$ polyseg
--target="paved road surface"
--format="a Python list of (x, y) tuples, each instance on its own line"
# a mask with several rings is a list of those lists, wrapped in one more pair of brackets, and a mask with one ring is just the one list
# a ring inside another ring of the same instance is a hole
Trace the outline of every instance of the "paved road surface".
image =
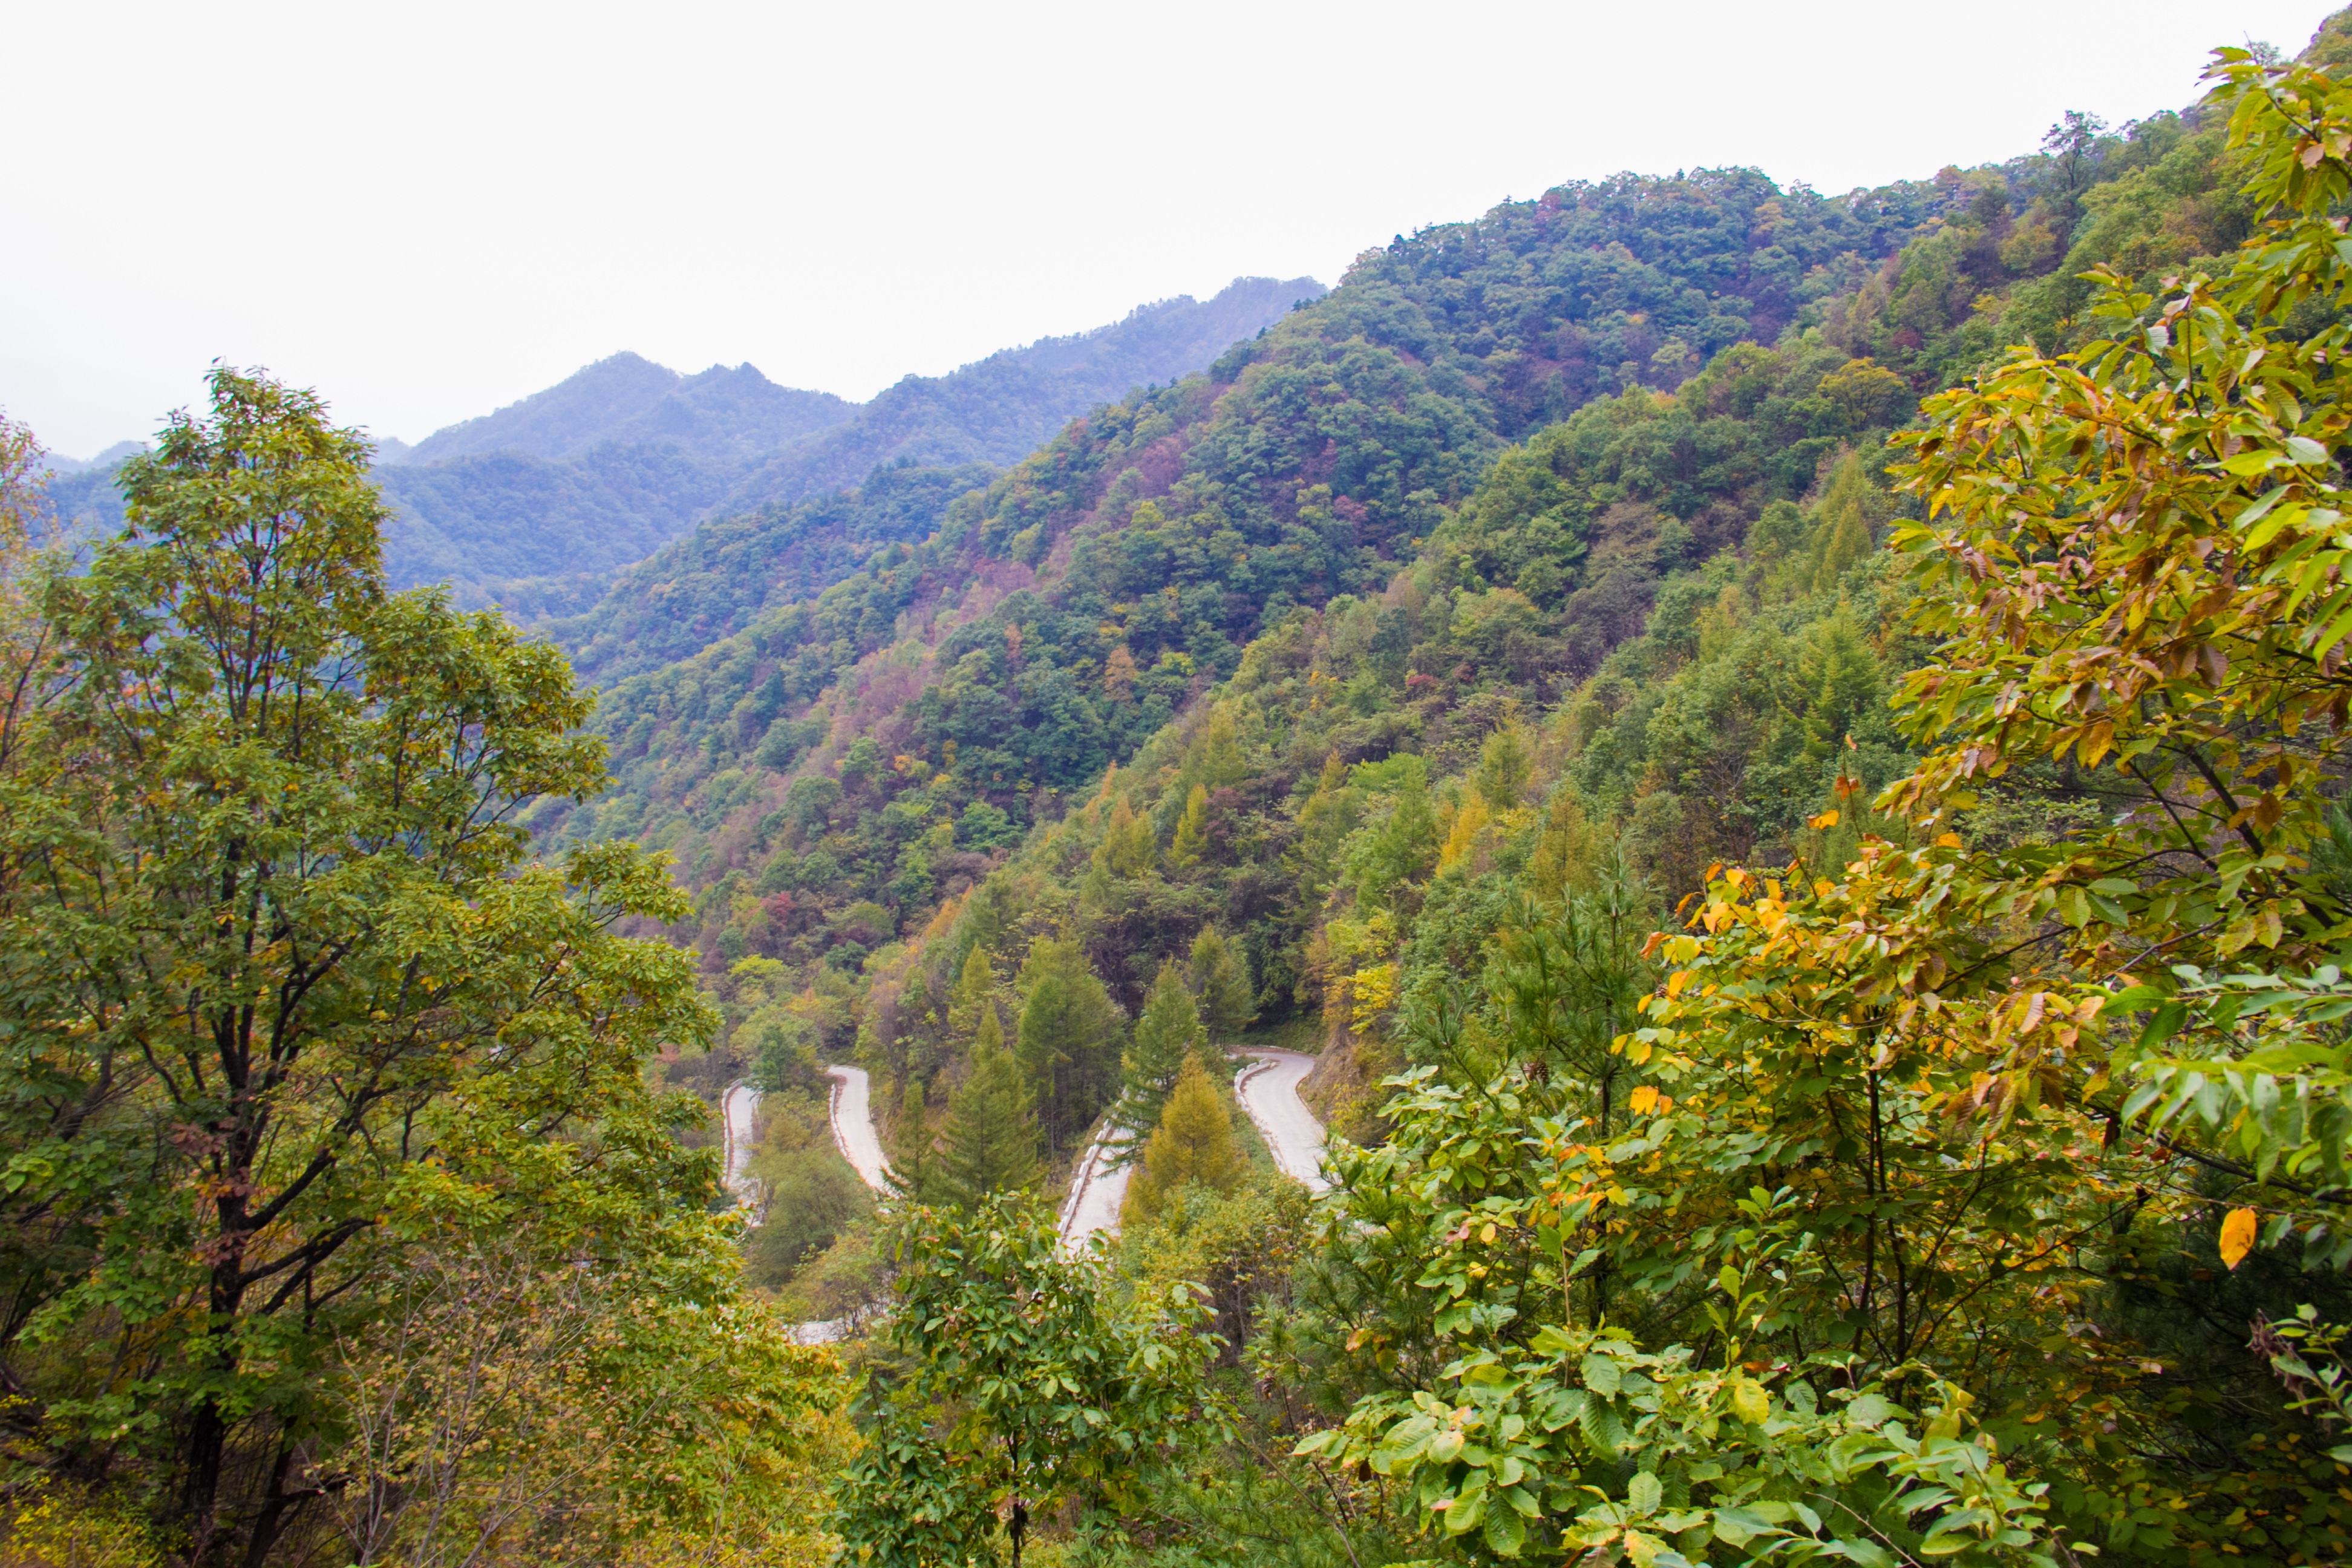
[(871, 1116), (868, 1074), (863, 1069), (836, 1064), (826, 1068), (827, 1075), (835, 1080), (830, 1104), (831, 1125), (840, 1152), (869, 1187), (879, 1194), (890, 1191), (885, 1178), (889, 1168)]
[(726, 1184), (745, 1203), (752, 1202), (753, 1194), (746, 1178), (747, 1163), (756, 1145), (758, 1104), (761, 1097), (760, 1092), (739, 1080), (726, 1090), (721, 1100), (723, 1163)]
[(1112, 1155), (1110, 1142), (1116, 1127), (1107, 1124), (1078, 1169), (1062, 1212), (1059, 1231), (1064, 1246), (1073, 1250), (1083, 1247), (1097, 1232), (1116, 1232), (1132, 1170), (1130, 1164), (1107, 1169)]
[(1318, 1194), (1328, 1190), (1330, 1184), (1320, 1170), (1326, 1131), (1299, 1097), (1297, 1089), (1314, 1065), (1315, 1058), (1297, 1052), (1256, 1048), (1245, 1053), (1253, 1061), (1236, 1079), (1237, 1097), (1264, 1138), (1279, 1169)]

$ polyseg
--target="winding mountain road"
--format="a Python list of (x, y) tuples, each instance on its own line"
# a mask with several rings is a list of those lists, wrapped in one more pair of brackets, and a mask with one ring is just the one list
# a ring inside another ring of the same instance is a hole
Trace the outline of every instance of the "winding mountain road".
[[(1319, 1194), (1331, 1186), (1320, 1169), (1326, 1130), (1300, 1098), (1297, 1090), (1316, 1059), (1297, 1052), (1261, 1048), (1245, 1053), (1252, 1060), (1236, 1078), (1236, 1094), (1283, 1173)], [(1079, 1167), (1061, 1213), (1059, 1231), (1065, 1247), (1082, 1248), (1096, 1233), (1116, 1232), (1132, 1171), (1132, 1164), (1111, 1165), (1114, 1138), (1120, 1131), (1115, 1122), (1108, 1122)]]
[(1262, 1135), (1280, 1171), (1318, 1194), (1328, 1190), (1331, 1184), (1320, 1170), (1327, 1131), (1301, 1100), (1297, 1090), (1317, 1059), (1301, 1053), (1269, 1048), (1247, 1051), (1253, 1062), (1236, 1078), (1236, 1095)]
[(1108, 1169), (1115, 1155), (1114, 1139), (1123, 1130), (1108, 1120), (1079, 1165), (1061, 1213), (1059, 1233), (1064, 1247), (1073, 1251), (1082, 1247), (1097, 1233), (1116, 1232), (1133, 1167), (1124, 1163)]
[[(1331, 1185), (1320, 1169), (1327, 1132), (1297, 1094), (1316, 1058), (1296, 1052), (1261, 1048), (1245, 1053), (1251, 1060), (1235, 1079), (1237, 1098), (1267, 1144), (1279, 1170), (1319, 1194)], [(1116, 1232), (1132, 1172), (1131, 1164), (1114, 1163), (1118, 1124), (1108, 1121), (1078, 1167), (1060, 1215), (1058, 1229), (1065, 1247), (1081, 1248), (1097, 1234)], [(836, 1064), (824, 1069), (834, 1082), (828, 1117), (838, 1149), (869, 1188), (887, 1196), (889, 1164), (872, 1119), (869, 1074), (858, 1068)], [(759, 1092), (740, 1082), (730, 1087), (721, 1101), (726, 1181), (747, 1206), (758, 1201), (757, 1184), (748, 1174), (749, 1159), (756, 1143)]]
[(721, 1098), (722, 1160), (725, 1184), (747, 1207), (757, 1200), (754, 1186), (747, 1175), (749, 1159), (757, 1142), (757, 1109), (761, 1094), (740, 1080), (730, 1085)]
[(830, 1101), (830, 1122), (839, 1151), (867, 1186), (877, 1194), (888, 1194), (891, 1190), (887, 1181), (889, 1166), (871, 1116), (869, 1075), (862, 1068), (836, 1064), (824, 1069), (835, 1081)]
[[(1320, 1170), (1326, 1131), (1299, 1097), (1298, 1090), (1315, 1058), (1291, 1051), (1261, 1049), (1245, 1053), (1252, 1059), (1236, 1079), (1236, 1096), (1267, 1143), (1279, 1170), (1320, 1194), (1331, 1185)], [(1108, 1121), (1076, 1171), (1057, 1226), (1065, 1248), (1078, 1251), (1098, 1234), (1115, 1234), (1132, 1172), (1131, 1164), (1112, 1164), (1119, 1125)], [(834, 1082), (829, 1106), (830, 1123), (838, 1149), (864, 1182), (877, 1194), (891, 1196), (887, 1159), (871, 1115), (869, 1076), (862, 1068), (837, 1064), (824, 1069)], [(757, 1206), (760, 1185), (747, 1172), (756, 1142), (760, 1092), (740, 1081), (730, 1086), (720, 1101), (726, 1184), (745, 1206)], [(793, 1335), (801, 1343), (832, 1342), (852, 1331), (845, 1320), (795, 1324)]]

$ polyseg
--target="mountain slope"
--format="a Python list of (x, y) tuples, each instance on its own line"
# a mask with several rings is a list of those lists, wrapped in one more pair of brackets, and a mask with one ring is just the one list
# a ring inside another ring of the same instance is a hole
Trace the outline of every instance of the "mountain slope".
[(858, 405), (829, 394), (779, 387), (751, 365), (718, 366), (688, 377), (625, 351), (584, 368), (555, 385), (493, 413), (436, 432), (404, 454), (404, 463), (432, 463), (491, 452), (514, 452), (551, 460), (575, 457), (601, 443), (667, 441), (704, 458), (725, 458), (773, 449), (853, 417)]
[(1141, 307), (1117, 324), (1003, 353), (940, 378), (908, 377), (866, 405), (773, 385), (749, 364), (684, 377), (631, 353), (614, 356), (498, 413), (438, 432), (377, 471), (400, 516), (387, 542), (387, 564), (396, 584), (451, 581), (466, 603), (593, 604), (612, 571), (646, 556), (705, 517), (790, 504), (856, 486), (884, 464), (908, 461), (943, 467), (1017, 461), (1072, 417), (1137, 385), (1192, 372), (1322, 287), (1310, 279), (1243, 279), (1205, 303), (1185, 297)]
[(741, 629), (768, 609), (812, 597), (860, 570), (885, 545), (919, 542), (937, 531), (958, 499), (983, 492), (997, 470), (981, 463), (944, 468), (898, 464), (876, 469), (861, 485), (788, 506), (778, 504), (710, 521), (618, 575), (610, 591), (587, 613), (541, 628), (565, 648), (583, 680), (605, 682), (675, 662)]
[[(2073, 275), (2100, 262), (2166, 263), (2229, 216), (2223, 128), (2163, 113), (2074, 150), (1832, 199), (1738, 170), (1572, 185), (1366, 253), (1336, 290), (1223, 355), (1205, 374), (1098, 408), (979, 493), (950, 501), (934, 536), (904, 536), (809, 598), (731, 591), (705, 616), (692, 592), (648, 569), (628, 616), (650, 626), (656, 597), (683, 592), (698, 628), (740, 628), (656, 669), (614, 657), (622, 639), (578, 622), (572, 645), (610, 679), (595, 724), (613, 742), (617, 789), (590, 807), (542, 806), (540, 826), (574, 837), (632, 836), (670, 849), (703, 903), (690, 939), (715, 967), (748, 952), (853, 969), (982, 878), (1008, 841), (1051, 821), (1243, 662), (1244, 648), (1341, 597), (1354, 601), (1344, 674), (1314, 700), (1380, 708), (1348, 681), (1407, 681), (1447, 717), (1412, 720), (1438, 749), (1492, 730), (1506, 704), (1547, 705), (1594, 678), (1672, 602), (1682, 638), (1722, 584), (1704, 575), (1727, 549), (1848, 562), (1888, 504), (1840, 454), (1906, 420), (1918, 395), (2020, 335), (2057, 345), (2077, 331)], [(1818, 736), (1761, 761), (1754, 802), (1698, 771), (1673, 786), (1697, 817), (1648, 805), (1658, 854), (1785, 836)], [(1138, 962), (1166, 955), (1139, 931), (1191, 931), (1203, 915), (1163, 910), (1130, 930)], [(1640, 769), (1593, 785), (1617, 812), (1660, 793)], [(1402, 719), (1367, 711), (1355, 757), (1402, 744)], [(1476, 497), (1510, 444), (1542, 436), (1501, 470), (1519, 490), (1512, 508)], [(722, 576), (758, 577), (761, 545), (751, 529), (727, 542), (740, 555)], [(1652, 757), (1646, 708), (1610, 744), (1620, 756)], [(1413, 609), (1414, 586), (1438, 552), (1443, 608)], [(1790, 633), (1824, 613), (1790, 585)], [(1834, 513), (1838, 547), (1814, 533)]]
[(879, 465), (902, 460), (929, 465), (1014, 462), (1047, 440), (1071, 417), (1130, 390), (1198, 371), (1235, 342), (1262, 330), (1297, 302), (1321, 297), (1327, 290), (1316, 279), (1243, 278), (1203, 303), (1186, 296), (1139, 307), (1120, 322), (1003, 352), (942, 377), (908, 377), (879, 395), (842, 426), (776, 455), (746, 478), (728, 499), (730, 507), (800, 500), (852, 485)]
[[(613, 739), (618, 789), (564, 825), (574, 835), (627, 834), (674, 849), (689, 883), (709, 890), (699, 942), (714, 963), (759, 944), (749, 892), (794, 889), (791, 931), (848, 960), (972, 879), (1000, 834), (1050, 818), (1238, 662), (1246, 643), (1295, 612), (1342, 595), (1378, 595), (1469, 494), (1506, 444), (1620, 390), (1675, 385), (1727, 344), (1803, 329), (1966, 199), (1929, 181), (1837, 200), (1730, 171), (1568, 186), (1366, 254), (1336, 290), (1223, 355), (1206, 374), (1097, 409), (948, 516), (934, 537), (890, 548), (812, 599), (770, 607), (748, 626), (677, 664), (629, 676), (607, 692), (595, 723)], [(1602, 510), (1630, 497), (1650, 507), (1647, 541), (1617, 562), (1591, 541), (1598, 572), (1515, 588), (1531, 612), (1587, 593), (1613, 604), (1546, 678), (1555, 683), (1588, 673), (1625, 624), (1638, 627), (1659, 578), (1738, 539), (1765, 505), (1803, 492), (1822, 455), (1874, 423), (1874, 409), (1822, 395), (1816, 366), (1772, 451), (1743, 456), (1727, 426), (1702, 419), (1640, 421), (1590, 431)], [(790, 837), (777, 811), (793, 770), (840, 779), (818, 868), (775, 855)], [(1509, 615), (1486, 633), (1516, 647)], [(1596, 521), (1578, 514), (1557, 524), (1578, 534)]]

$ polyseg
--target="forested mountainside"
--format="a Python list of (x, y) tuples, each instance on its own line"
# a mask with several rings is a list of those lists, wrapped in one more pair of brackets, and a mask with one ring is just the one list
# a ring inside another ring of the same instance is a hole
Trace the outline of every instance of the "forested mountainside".
[[(1195, 370), (1324, 287), (1311, 279), (1242, 278), (1204, 302), (1185, 296), (1140, 306), (1118, 323), (998, 353), (942, 377), (907, 376), (866, 405), (772, 384), (749, 363), (685, 376), (631, 353), (614, 354), (524, 400), (379, 458), (378, 481), (399, 512), (387, 544), (387, 567), (396, 585), (448, 581), (465, 605), (498, 602), (526, 621), (581, 613), (599, 605), (616, 570), (644, 559), (706, 517), (771, 513), (855, 486), (879, 468), (908, 462), (956, 468), (1013, 463), (1091, 405)], [(122, 525), (114, 462), (50, 479), (49, 506), (76, 531), (93, 535)]]
[[(671, 849), (698, 890), (772, 872), (787, 778), (823, 773), (854, 793), (857, 831), (826, 851), (841, 879), (795, 893), (803, 928), (818, 908), (914, 928), (980, 851), (933, 828), (976, 804), (1024, 831), (1086, 789), (1237, 663), (1246, 642), (1295, 610), (1387, 591), (1511, 441), (1548, 428), (1598, 398), (1611, 405), (1556, 438), (1580, 499), (1481, 566), (1570, 649), (1545, 668), (1549, 689), (1592, 674), (1609, 647), (1639, 626), (1661, 582), (1739, 543), (1767, 506), (1812, 494), (1825, 458), (1905, 419), (1919, 388), (2001, 342), (2004, 329), (2062, 331), (2076, 288), (2048, 234), (2079, 225), (2091, 193), (2171, 182), (2210, 192), (2212, 151), (2169, 114), (2073, 150), (1833, 200), (1741, 170), (1567, 187), (1368, 253), (1336, 291), (1223, 355), (1207, 374), (1097, 410), (986, 489), (954, 503), (932, 537), (903, 540), (812, 598), (782, 602), (673, 667), (633, 672), (606, 693), (596, 721), (614, 742), (619, 789), (568, 825), (583, 837), (624, 834)], [(616, 598), (662, 602), (664, 621), (709, 636), (740, 624), (751, 595), (679, 559), (650, 563)], [(1777, 342), (1794, 331), (1803, 370), (1747, 376), (1721, 410), (1645, 403), (1739, 342)], [(2159, 224), (2119, 213), (2076, 247), (2109, 248)], [(593, 616), (566, 639), (595, 669), (615, 669)], [(699, 942), (713, 954), (731, 917), (714, 917)]]
[(668, 442), (698, 458), (725, 459), (761, 454), (854, 417), (857, 405), (832, 395), (776, 386), (748, 363), (734, 367), (718, 365), (688, 377), (625, 352), (585, 367), (562, 382), (492, 413), (436, 432), (398, 455), (402, 463), (438, 463), (467, 456), (506, 451), (551, 460), (574, 457), (604, 443)]
[[(2224, 47), (2199, 105), (2116, 129), (2067, 114), (2034, 156), (1832, 200), (1739, 170), (1570, 186), (1366, 253), (1339, 286), (1182, 377), (1091, 408), (1010, 470), (890, 465), (845, 490), (701, 526), (564, 633), (613, 685), (592, 697), (554, 642), (384, 584), (387, 503), (317, 396), (235, 371), (121, 471), (138, 531), (36, 557), (37, 447), (0, 422), (0, 1278), (8, 1394), (0, 1544), (27, 1564), (827, 1563), (1405, 1568), (1434, 1563), (2009, 1568), (2342, 1563), (2352, 1551), (2351, 813), (2352, 479), (2352, 11), (2294, 60)], [(1317, 1192), (1265, 1160), (1226, 1084), (1238, 1055), (1286, 1045), (1333, 1136)], [(869, 1196), (828, 1131), (826, 1063), (874, 1105), (892, 1170)], [(1055, 1213), (1074, 1170), (1133, 1163), (1116, 1233), (1075, 1248)], [(709, 1110), (724, 1090), (747, 1181), (725, 1190)]]
[[(1650, 1510), (1688, 1560), (1735, 1560), (1801, 1526), (1767, 1507), (1705, 1541), (1704, 1468), (1617, 1510), (1496, 1495), (1549, 1453), (1572, 1472), (1638, 1440), (1532, 1436), (1545, 1405), (1710, 1374), (1633, 1346), (1714, 1345), (1732, 1369), (1709, 1386), (1790, 1441), (1833, 1441), (1832, 1379), (1918, 1357), (1911, 1398), (1979, 1452), (2044, 1454), (2048, 1492), (1977, 1491), (1977, 1528), (2167, 1563), (2231, 1550), (2312, 1562), (2352, 1525), (2294, 1453), (2327, 1428), (2242, 1339), (2250, 1312), (2285, 1347), (2297, 1302), (2341, 1303), (2327, 1208), (2256, 1190), (2254, 1114), (2184, 1068), (2112, 1105), (2095, 1060), (2063, 1093), (2007, 1032), (2063, 1016), (2065, 1037), (2168, 952), (2185, 996), (2250, 943), (2315, 964), (2340, 931), (2318, 890), (2304, 931), (2208, 842), (2283, 774), (2200, 783), (2152, 735), (2110, 784), (2122, 717), (2064, 693), (2102, 634), (2000, 552), (2020, 485), (2052, 484), (2056, 528), (2092, 412), (2064, 376), (2022, 372), (1979, 403), (1945, 395), (1920, 445), (1921, 398), (1998, 365), (2011, 343), (2071, 351), (2263, 235), (2258, 161), (2213, 108), (2108, 129), (2069, 116), (2038, 156), (1828, 204), (1741, 173), (1570, 188), (1369, 254), (1333, 292), (1187, 381), (1096, 412), (915, 542), (672, 667), (624, 678), (599, 708), (620, 785), (564, 826), (671, 847), (699, 908), (686, 926), (727, 1024), (681, 1082), (746, 1071), (789, 1100), (845, 1052), (868, 1068), (916, 1196), (961, 1205), (1065, 1171), (1107, 1117), (1152, 1119), (1190, 1049), (1267, 1040), (1318, 1050), (1309, 1094), (1357, 1145), (1336, 1157), (1348, 1221), (1303, 1220), (1274, 1184), (1225, 1172), (1178, 1205), (1131, 1206), (1118, 1266), (1133, 1288), (1198, 1278), (1257, 1390), (1225, 1458), (1354, 1414), (1298, 1449), (1356, 1465), (1357, 1487), (1295, 1527), (1428, 1533), (1470, 1559), (1603, 1539)], [(794, 1195), (753, 1274), (812, 1313), (879, 1289), (873, 1222), (823, 1190), (805, 1136), (782, 1134), (770, 1165)], [(1272, 1505), (1209, 1465), (1183, 1496), (1183, 1540), (1254, 1535)], [(2236, 293), (2311, 365), (2331, 353), (2341, 294)], [(2241, 1162), (2115, 1131), (2154, 1103), (2238, 1141)], [(2032, 668), (2067, 704), (2024, 745), (2000, 686)], [(2341, 818), (2304, 817), (2316, 889), (2352, 852)], [(2244, 343), (2166, 363), (2179, 384), (2236, 374)], [(2201, 826), (2173, 841), (2116, 803), (2119, 788)], [(1966, 483), (1974, 521), (1928, 526), (1922, 499)], [(2146, 396), (2161, 378), (2108, 355), (2085, 371)], [(1706, 1300), (1778, 1302), (1737, 1339)], [(2242, 279), (2311, 265), (2309, 250), (2240, 262)], [(2210, 663), (2165, 679), (2227, 693)]]
[(854, 574), (887, 548), (924, 542), (936, 531), (952, 502), (984, 489), (999, 471), (984, 463), (942, 468), (901, 462), (877, 468), (858, 486), (790, 505), (772, 504), (709, 521), (616, 576), (611, 588), (588, 613), (540, 628), (566, 650), (583, 679), (603, 683), (678, 661), (748, 626), (766, 610), (805, 601)]
[(1239, 279), (1205, 303), (1183, 297), (1141, 307), (1109, 327), (1008, 350), (940, 377), (908, 376), (863, 405), (772, 386), (749, 365), (682, 379), (647, 399), (669, 373), (628, 355), (606, 361), (519, 405), (429, 437), (381, 480), (401, 509), (389, 559), (395, 582), (458, 581), (526, 616), (588, 608), (604, 592), (612, 570), (642, 559), (702, 518), (785, 505), (854, 485), (877, 468), (902, 461), (953, 466), (1013, 463), (1090, 405), (1194, 369), (1321, 287), (1310, 279)]
[(856, 484), (877, 467), (902, 462), (934, 466), (1006, 465), (1024, 458), (1084, 410), (1132, 391), (1195, 372), (1301, 301), (1319, 298), (1327, 289), (1314, 279), (1239, 278), (1205, 302), (1184, 296), (1139, 307), (1119, 322), (1002, 352), (941, 377), (908, 376), (882, 392), (840, 428), (774, 454), (745, 478), (729, 496), (730, 508), (791, 503)]

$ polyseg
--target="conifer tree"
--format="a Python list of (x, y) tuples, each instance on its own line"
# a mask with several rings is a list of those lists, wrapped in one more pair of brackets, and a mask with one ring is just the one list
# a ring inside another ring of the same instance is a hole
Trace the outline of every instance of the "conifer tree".
[(1492, 812), (1500, 814), (1518, 807), (1533, 773), (1534, 757), (1522, 726), (1515, 720), (1492, 732), (1484, 743), (1475, 782), (1479, 794)]
[(1230, 1192), (1244, 1174), (1244, 1163), (1223, 1098), (1199, 1056), (1187, 1057), (1129, 1187), (1122, 1220), (1155, 1218), (1181, 1185), (1192, 1183)]
[(1095, 868), (1116, 878), (1133, 878), (1150, 869), (1156, 857), (1156, 846), (1150, 821), (1138, 816), (1124, 795), (1115, 803), (1106, 826), (1105, 833), (1092, 858)]
[(1168, 857), (1168, 863), (1171, 870), (1188, 870), (1199, 866), (1207, 847), (1207, 815), (1208, 793), (1205, 785), (1195, 784), (1188, 795), (1185, 808), (1175, 831)]
[(1153, 1124), (1192, 1051), (1204, 1043), (1199, 1011), (1174, 961), (1163, 963), (1135, 1026), (1133, 1040), (1124, 1058), (1127, 1100), (1123, 1115), (1129, 1125), (1139, 1128)]
[(1018, 1019), (1016, 1054), (1023, 1080), (1035, 1088), (1048, 1152), (1056, 1157), (1066, 1151), (1116, 1089), (1122, 1016), (1075, 939), (1035, 941), (1016, 983), (1024, 1001)]
[(1842, 613), (1816, 629), (1813, 645), (1801, 661), (1798, 674), (1811, 689), (1802, 725), (1805, 754), (1816, 762), (1835, 756), (1853, 724), (1881, 700), (1881, 672), (1875, 657), (1849, 617)]
[(993, 1008), (984, 1008), (971, 1056), (971, 1074), (949, 1104), (939, 1183), (944, 1195), (971, 1208), (990, 1193), (1027, 1187), (1038, 1179), (1037, 1131), (1029, 1097)]
[(1213, 789), (1233, 784), (1243, 778), (1245, 769), (1235, 723), (1230, 710), (1221, 704), (1212, 714), (1199, 745), (1194, 775)]
[(1832, 470), (1818, 510), (1811, 543), (1812, 567), (1810, 586), (1814, 593), (1833, 591), (1845, 569), (1870, 553), (1873, 547), (1872, 528), (1880, 498), (1864, 468), (1861, 455), (1849, 451)]
[(1234, 943), (1214, 926), (1204, 926), (1195, 937), (1190, 955), (1189, 976), (1202, 1023), (1220, 1046), (1227, 1043), (1253, 1022), (1255, 998), (1246, 963)]
[(976, 942), (967, 958), (951, 997), (949, 1012), (949, 1028), (958, 1040), (968, 1040), (976, 1037), (983, 1006), (992, 999), (997, 982), (985, 948)]
[(902, 1194), (918, 1202), (929, 1202), (937, 1196), (938, 1173), (933, 1147), (934, 1137), (928, 1112), (926, 1087), (921, 1079), (910, 1078), (906, 1087), (896, 1138), (897, 1149), (886, 1179)]

